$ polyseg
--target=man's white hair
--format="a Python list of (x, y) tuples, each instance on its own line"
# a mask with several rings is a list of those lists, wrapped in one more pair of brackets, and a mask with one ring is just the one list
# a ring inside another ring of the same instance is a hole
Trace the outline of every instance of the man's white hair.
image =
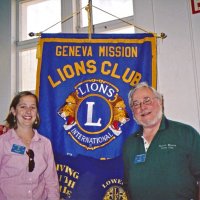
[(132, 101), (133, 101), (132, 97), (133, 95), (136, 91), (137, 90), (144, 87), (150, 89), (157, 98), (161, 101), (163, 101), (163, 95), (158, 92), (157, 90), (150, 86), (149, 86), (147, 82), (143, 82), (139, 83), (129, 91), (128, 96), (128, 100), (130, 108), (132, 107)]

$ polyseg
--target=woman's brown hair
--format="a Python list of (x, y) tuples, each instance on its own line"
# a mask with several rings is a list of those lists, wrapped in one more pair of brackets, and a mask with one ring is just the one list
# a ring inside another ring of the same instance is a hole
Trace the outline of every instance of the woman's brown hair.
[[(39, 104), (38, 99), (36, 95), (29, 91), (21, 91), (23, 92), (19, 92), (13, 99), (10, 105), (9, 112), (8, 117), (7, 115), (6, 121), (8, 128), (12, 128), (16, 129), (17, 127), (17, 123), (15, 117), (11, 111), (11, 108), (14, 108), (16, 110), (17, 105), (18, 105), (21, 98), (25, 96), (33, 96), (35, 98), (37, 110), (39, 109)], [(33, 128), (38, 128), (38, 127), (40, 123), (39, 113), (37, 113), (37, 115), (34, 125), (33, 123)]]

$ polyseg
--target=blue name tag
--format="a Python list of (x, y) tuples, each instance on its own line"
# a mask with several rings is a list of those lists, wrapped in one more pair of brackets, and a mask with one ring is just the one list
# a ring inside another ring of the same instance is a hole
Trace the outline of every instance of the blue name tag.
[(24, 154), (25, 153), (26, 147), (24, 146), (16, 145), (18, 144), (13, 144), (11, 151), (12, 152), (20, 154)]
[(146, 154), (139, 154), (141, 155), (136, 155), (134, 161), (135, 164), (140, 163), (141, 163), (145, 162), (146, 156)]

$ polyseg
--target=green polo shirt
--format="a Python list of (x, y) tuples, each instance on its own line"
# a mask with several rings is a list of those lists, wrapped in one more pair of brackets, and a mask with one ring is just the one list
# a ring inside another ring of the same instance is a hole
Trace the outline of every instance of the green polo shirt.
[(149, 147), (147, 152), (145, 152), (143, 139), (142, 138), (142, 130), (129, 137), (124, 144), (123, 150), (124, 168), (124, 183), (129, 194), (131, 200), (189, 200), (195, 198), (196, 188), (196, 181), (200, 179), (200, 135), (195, 129), (188, 125), (166, 119), (164, 115), (159, 129)]

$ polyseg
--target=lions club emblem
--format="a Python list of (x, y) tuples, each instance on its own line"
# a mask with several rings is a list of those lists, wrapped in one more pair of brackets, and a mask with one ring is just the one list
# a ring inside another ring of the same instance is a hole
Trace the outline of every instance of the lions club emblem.
[(128, 200), (127, 196), (123, 188), (119, 186), (113, 186), (109, 188), (106, 193), (103, 199), (104, 200)]
[(118, 95), (119, 91), (117, 87), (110, 83), (106, 81), (97, 79), (93, 79), (84, 81), (78, 84), (74, 88), (75, 90), (68, 95), (67, 95), (65, 100), (58, 110), (58, 114), (64, 121), (63, 127), (73, 140), (81, 146), (89, 150), (93, 150), (97, 148), (105, 146), (117, 137), (122, 133), (122, 127), (129, 119), (124, 100)]

